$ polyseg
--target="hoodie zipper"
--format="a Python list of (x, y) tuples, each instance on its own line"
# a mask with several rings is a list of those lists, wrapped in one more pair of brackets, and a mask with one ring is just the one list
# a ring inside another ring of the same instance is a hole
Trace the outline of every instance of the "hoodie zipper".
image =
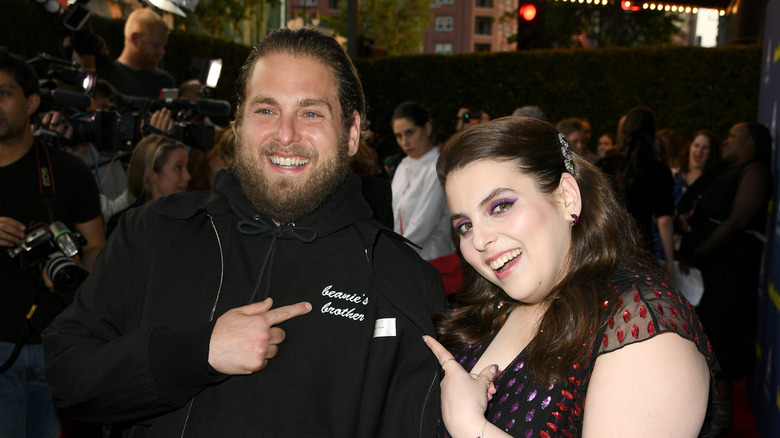
[[(210, 214), (205, 213), (208, 218), (213, 230), (218, 245), (220, 257), (220, 279), (214, 303), (211, 310), (208, 320), (212, 323), (215, 313), (220, 297), (224, 279), (225, 261), (220, 236), (215, 224), (213, 218)], [(192, 407), (194, 403), (195, 396), (193, 396), (189, 403), (181, 433), (179, 438), (183, 438), (186, 430)]]
[(423, 431), (426, 415), (425, 416), (427, 406), (430, 399), (431, 393), (435, 386), (436, 381), (438, 377), (438, 370), (434, 375), (426, 395), (424, 402), (422, 406), (420, 419), (419, 436), (422, 438), (423, 436)]

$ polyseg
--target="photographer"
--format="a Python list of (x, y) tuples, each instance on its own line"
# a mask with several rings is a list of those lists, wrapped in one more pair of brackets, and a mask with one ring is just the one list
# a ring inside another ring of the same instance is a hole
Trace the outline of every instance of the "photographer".
[[(4, 285), (0, 297), (0, 394), (0, 437), (57, 437), (60, 426), (43, 373), (43, 357), (40, 333), (65, 306), (62, 294), (52, 293), (44, 284), (39, 264), (29, 263), (35, 254), (14, 257), (6, 250), (16, 247), (19, 241), (26, 238), (40, 226), (61, 225), (82, 234), (87, 242), (82, 248), (80, 265), (88, 270), (105, 242), (97, 188), (90, 172), (80, 160), (63, 151), (47, 148), (33, 137), (30, 118), (37, 111), (40, 101), (38, 80), (33, 70), (23, 61), (0, 49), (0, 250), (0, 276)], [(58, 233), (64, 229), (55, 227)]]
[(160, 90), (164, 88), (176, 88), (176, 83), (168, 72), (158, 67), (160, 62), (165, 54), (165, 47), (168, 41), (169, 28), (164, 20), (152, 10), (147, 8), (142, 8), (134, 11), (128, 16), (124, 29), (125, 40), (123, 50), (118, 59), (109, 61), (98, 59), (98, 76), (107, 80), (123, 95), (155, 99), (160, 97)]

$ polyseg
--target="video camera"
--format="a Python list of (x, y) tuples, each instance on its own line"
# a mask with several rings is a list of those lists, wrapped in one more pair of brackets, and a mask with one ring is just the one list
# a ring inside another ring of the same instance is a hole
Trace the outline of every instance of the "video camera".
[(41, 225), (28, 232), (14, 247), (6, 249), (11, 258), (19, 257), (22, 269), (26, 271), (41, 269), (45, 271), (53, 282), (55, 291), (66, 302), (72, 301), (75, 292), (88, 275), (87, 271), (82, 268), (71, 258), (79, 252), (82, 244), (86, 243), (81, 233), (73, 232), (62, 222), (56, 221), (49, 225)]
[(98, 77), (93, 73), (81, 70), (79, 64), (42, 53), (27, 61), (29, 65), (43, 63), (47, 66), (45, 79), (40, 81), (41, 106), (39, 112), (60, 111), (65, 113), (67, 123), (74, 129), (69, 139), (62, 133), (37, 125), (33, 134), (43, 143), (58, 148), (71, 147), (83, 142), (90, 142), (100, 151), (130, 151), (143, 136), (154, 131), (149, 124), (152, 113), (163, 108), (169, 108), (174, 115), (175, 127), (168, 135), (190, 146), (206, 150), (214, 146), (214, 127), (188, 122), (191, 118), (198, 115), (216, 117), (228, 117), (232, 109), (227, 101), (210, 99), (203, 97), (193, 100), (175, 98), (147, 99), (116, 94), (111, 100), (110, 110), (97, 110), (91, 114), (86, 111), (92, 106), (91, 94)]

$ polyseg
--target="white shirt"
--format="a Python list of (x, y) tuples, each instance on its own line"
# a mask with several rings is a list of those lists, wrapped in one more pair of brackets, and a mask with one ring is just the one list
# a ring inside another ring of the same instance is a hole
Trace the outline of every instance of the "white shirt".
[(405, 156), (396, 170), (392, 183), (392, 203), (395, 221), (394, 230), (422, 248), (418, 251), (423, 259), (429, 260), (451, 254), (455, 251), (451, 235), (450, 214), (443, 189), (436, 175), (436, 163), (439, 156), (439, 148), (435, 147), (416, 160)]

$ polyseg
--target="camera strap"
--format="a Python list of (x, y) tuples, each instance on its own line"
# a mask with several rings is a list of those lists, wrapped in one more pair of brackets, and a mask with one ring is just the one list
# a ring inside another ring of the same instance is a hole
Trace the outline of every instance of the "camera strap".
[(51, 158), (48, 149), (35, 138), (34, 142), (36, 150), (36, 154), (39, 183), (39, 189), (41, 197), (48, 214), (50, 223), (54, 223), (55, 217), (53, 207), (55, 203), (56, 188), (54, 182), (54, 175), (51, 163)]

